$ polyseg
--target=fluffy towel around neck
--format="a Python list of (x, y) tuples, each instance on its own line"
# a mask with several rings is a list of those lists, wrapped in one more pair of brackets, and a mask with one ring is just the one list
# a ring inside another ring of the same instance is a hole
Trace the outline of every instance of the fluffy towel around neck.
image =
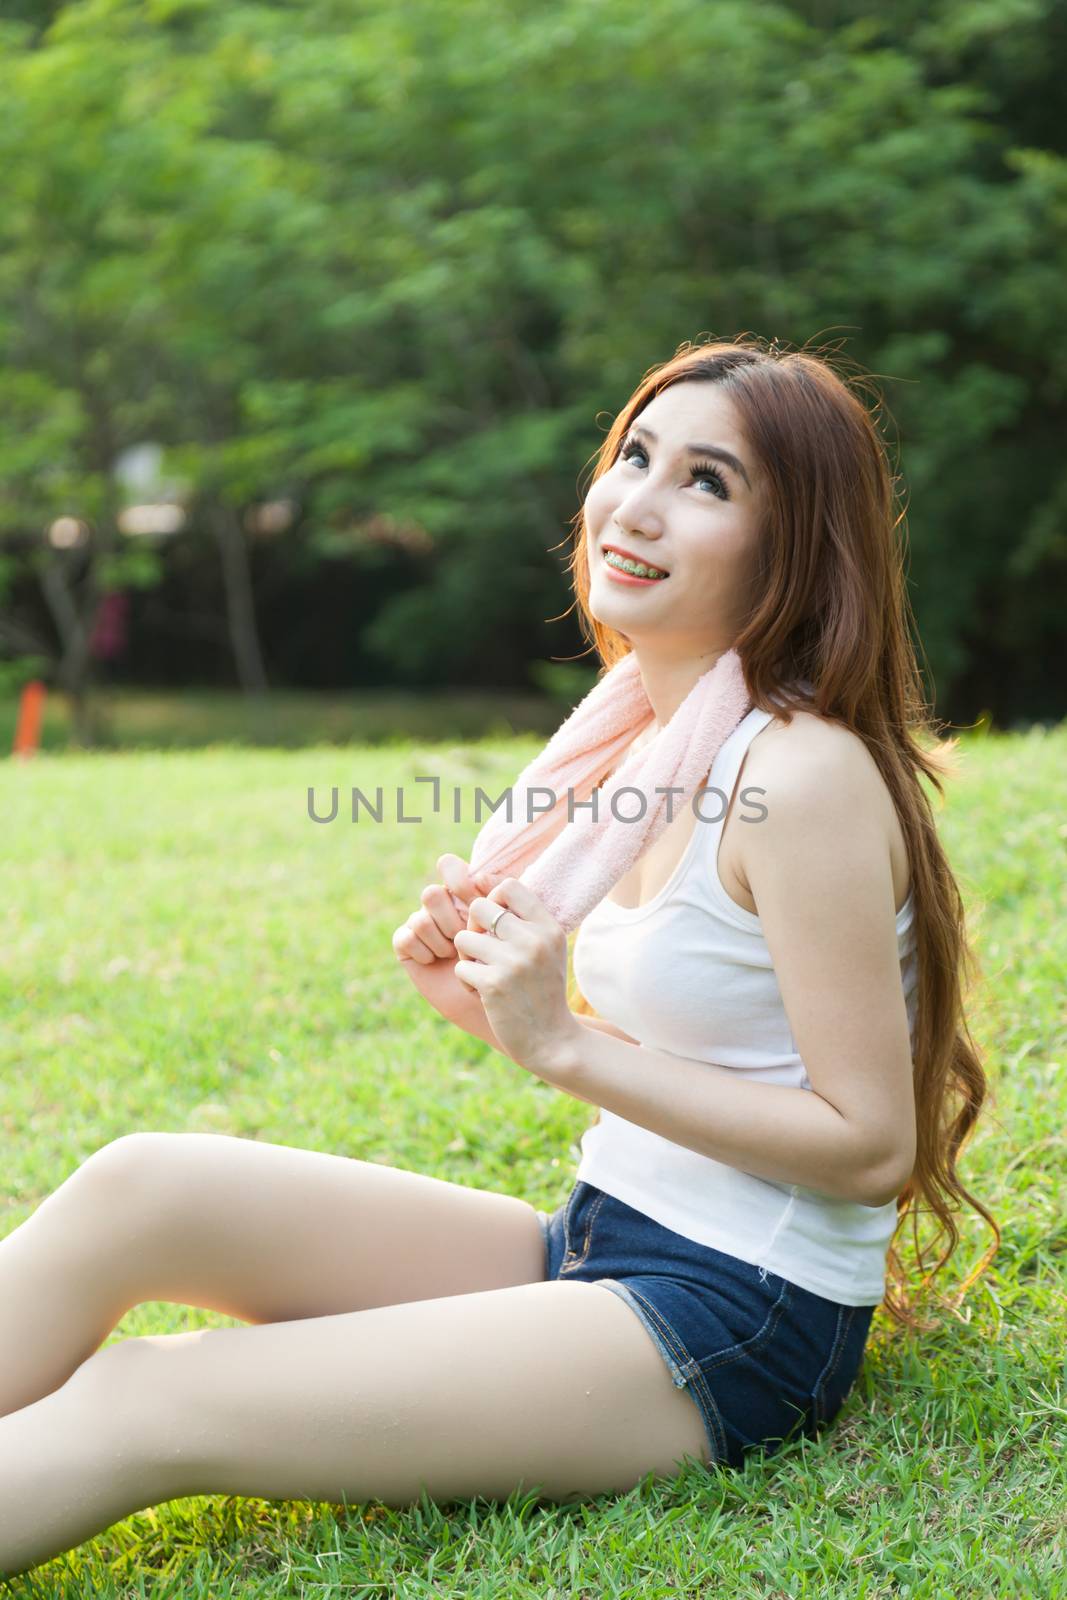
[[(751, 707), (739, 655), (730, 648), (698, 680), (669, 721), (646, 746), (631, 752), (614, 772), (618, 757), (655, 718), (633, 650), (616, 662), (576, 706), (511, 787), (511, 821), (506, 799), (484, 824), (474, 842), (470, 858), (471, 872), (518, 877), (530, 887), (567, 933), (571, 933), (668, 826), (668, 787), (674, 788), (672, 819), (704, 784), (717, 752)], [(597, 792), (595, 820), (591, 805), (581, 806), (609, 772), (611, 776)], [(572, 794), (573, 820), (568, 821), (568, 793)], [(618, 818), (613, 814), (612, 800), (618, 794)]]

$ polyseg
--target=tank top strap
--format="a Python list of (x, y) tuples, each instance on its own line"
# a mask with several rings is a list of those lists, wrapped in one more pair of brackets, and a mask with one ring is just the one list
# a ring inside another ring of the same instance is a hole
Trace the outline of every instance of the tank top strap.
[(699, 808), (709, 835), (717, 840), (722, 831), (730, 802), (744, 758), (752, 741), (773, 719), (774, 712), (752, 707), (724, 742), (714, 759), (706, 787), (714, 793), (699, 800)]

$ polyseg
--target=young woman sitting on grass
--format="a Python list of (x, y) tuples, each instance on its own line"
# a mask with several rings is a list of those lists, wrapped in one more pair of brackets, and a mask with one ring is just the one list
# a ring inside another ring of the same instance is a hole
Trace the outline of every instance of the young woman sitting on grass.
[[(973, 963), (961, 900), (920, 781), (951, 770), (926, 715), (909, 631), (894, 485), (874, 416), (825, 358), (745, 341), (689, 347), (643, 379), (604, 440), (577, 525), (572, 571), (579, 612), (613, 685), (628, 682), (645, 714), (594, 790), (642, 752), (664, 751), (709, 684), (740, 683), (744, 697), (705, 770), (699, 803), (680, 805), (580, 921), (569, 996), (567, 926), (520, 873), (488, 874), (450, 854), (392, 943), (403, 970), (435, 1009), (559, 1091), (598, 1108), (567, 1198), (550, 1217), (525, 1199), (370, 1162), (221, 1135), (136, 1132), (98, 1150), (0, 1245), (0, 1574), (24, 1571), (144, 1507), (203, 1492), (398, 1505), (532, 1489), (559, 1501), (629, 1489), (647, 1474), (670, 1478), (688, 1462), (727, 1467), (832, 1421), (857, 1376), (874, 1309), (915, 1323), (898, 1237), (921, 1208), (938, 1219), (941, 1269), (959, 1240), (953, 1214), (962, 1198), (997, 1226), (961, 1183), (955, 1162), (985, 1100), (985, 1075), (964, 1017), (963, 969)], [(102, 1344), (130, 1307), (157, 1299), (213, 1309), (251, 1325)], [(555, 905), (576, 906), (568, 878)]]

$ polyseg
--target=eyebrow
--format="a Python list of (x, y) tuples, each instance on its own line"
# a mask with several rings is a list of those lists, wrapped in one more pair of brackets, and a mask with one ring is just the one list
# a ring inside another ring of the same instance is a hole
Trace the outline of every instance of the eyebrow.
[[(684, 447), (687, 453), (697, 455), (709, 455), (721, 461), (733, 469), (751, 490), (751, 483), (743, 464), (733, 453), (723, 447), (709, 444), (692, 443)], [(634, 435), (643, 434), (653, 443), (658, 442), (656, 434), (644, 425), (633, 425), (628, 431)]]

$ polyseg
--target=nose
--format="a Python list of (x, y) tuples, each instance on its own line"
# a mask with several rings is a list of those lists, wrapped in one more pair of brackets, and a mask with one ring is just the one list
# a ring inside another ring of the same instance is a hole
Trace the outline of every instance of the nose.
[(660, 533), (648, 525), (647, 520), (643, 522), (640, 527), (635, 524), (628, 525), (620, 521), (617, 513), (612, 519), (612, 528), (609, 534), (609, 539), (612, 532), (622, 543), (626, 540), (647, 540), (655, 543), (661, 537)]
[(656, 508), (656, 492), (646, 478), (639, 482), (631, 482), (628, 489), (615, 507), (611, 518), (623, 537), (638, 535), (643, 538), (656, 539), (662, 536), (659, 527), (659, 513)]

